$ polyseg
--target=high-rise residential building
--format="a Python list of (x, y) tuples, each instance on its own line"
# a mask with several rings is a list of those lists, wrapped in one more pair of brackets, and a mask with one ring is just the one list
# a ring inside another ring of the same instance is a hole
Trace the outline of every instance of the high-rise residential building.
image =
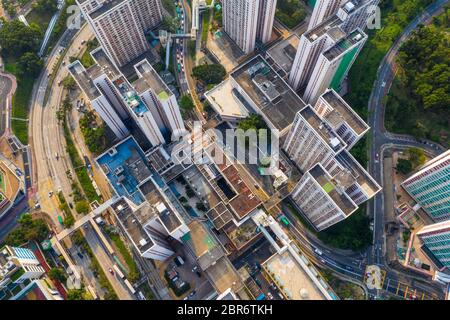
[(343, 22), (341, 26), (342, 30), (346, 32), (350, 32), (358, 28), (362, 30), (365, 30), (369, 23), (371, 18), (376, 12), (375, 8), (379, 4), (380, 0), (354, 0), (348, 1), (348, 2), (341, 6), (336, 13), (340, 18)]
[(39, 279), (45, 272), (44, 268), (40, 265), (39, 261), (31, 250), (26, 248), (6, 246), (0, 249), (0, 289), (22, 283), (26, 280)]
[(341, 5), (349, 0), (316, 0), (314, 6), (312, 15), (310, 19), (310, 22), (308, 26), (308, 31), (314, 28), (318, 25), (337, 12)]
[[(346, 74), (344, 66), (348, 63), (347, 58), (352, 62), (350, 58), (354, 54), (345, 55), (345, 59), (339, 60), (340, 57), (330, 57), (334, 60), (326, 62), (327, 57), (322, 55), (331, 48), (335, 47), (338, 43), (343, 44), (343, 38), (348, 37), (357, 30), (362, 34), (363, 38), (358, 46), (360, 48), (365, 44), (366, 37), (363, 31), (366, 27), (370, 16), (374, 14), (374, 5), (378, 4), (379, 0), (356, 0), (348, 1), (341, 1), (341, 5), (338, 1), (317, 1), (315, 5), (315, 13), (326, 12), (333, 12), (326, 18), (318, 19), (319, 23), (313, 23), (314, 19), (314, 13), (311, 22), (311, 26), (306, 33), (303, 34), (300, 40), (295, 58), (289, 76), (289, 82), (293, 89), (303, 95), (310, 85), (307, 96), (303, 96), (305, 102), (315, 101), (307, 97), (315, 98), (323, 92), (323, 88), (332, 77), (330, 85), (336, 89), (341, 83), (337, 81), (342, 80)], [(338, 64), (340, 67), (334, 74), (333, 67)], [(356, 50), (354, 57), (355, 59), (360, 50)], [(315, 78), (313, 78), (313, 73), (316, 68)], [(336, 79), (333, 78), (336, 73)]]
[(89, 74), (81, 63), (77, 60), (68, 66), (69, 71), (79, 86), (83, 91), (91, 103), (92, 107), (98, 114), (116, 136), (118, 139), (122, 139), (129, 135), (129, 131), (119, 115), (106, 95), (102, 94), (100, 89), (94, 83)]
[(292, 192), (291, 196), (311, 223), (315, 226), (317, 230), (321, 231), (340, 221), (344, 220), (354, 212), (358, 207), (339, 184), (337, 181), (332, 178), (319, 162), (305, 173)]
[(340, 27), (342, 22), (337, 16), (333, 16), (302, 35), (299, 43), (294, 61), (289, 76), (289, 83), (295, 91), (304, 92), (321, 53), (332, 46), (346, 35)]
[(146, 59), (144, 60), (134, 66), (139, 78), (134, 84), (134, 86), (143, 100), (149, 108), (156, 122), (161, 133), (165, 135), (172, 133), (172, 140), (176, 140), (184, 134), (185, 128), (178, 103), (176, 98), (172, 91), (168, 87), (155, 70)]
[(339, 92), (341, 88), (340, 87), (342, 82), (347, 75), (357, 56), (367, 40), (367, 35), (359, 29), (356, 29), (330, 47), (321, 53), (314, 68), (303, 95), (303, 100), (307, 103), (314, 104), (320, 95), (329, 88), (331, 88)]
[(270, 40), (276, 7), (276, 0), (223, 0), (223, 26), (225, 31), (236, 44), (241, 48), (243, 52), (248, 53), (253, 52), (257, 39), (264, 43)]
[(230, 37), (245, 53), (249, 53), (253, 51), (255, 47), (258, 22), (259, 4), (259, 0), (225, 0), (222, 2), (223, 6), (223, 26), (225, 31)]
[(442, 222), (430, 225), (424, 227), (416, 234), (420, 240), (422, 244), (421, 250), (428, 256), (436, 267), (440, 270), (445, 268), (450, 269), (450, 220)]
[[(314, 109), (309, 105), (297, 113), (289, 133), (284, 141), (283, 148), (291, 160), (295, 162), (299, 169), (305, 174), (296, 186), (291, 194), (293, 200), (304, 214), (318, 230), (322, 230), (346, 218), (357, 209), (359, 205), (370, 199), (382, 189), (378, 184), (355, 159), (349, 152), (350, 148), (370, 129), (367, 125), (345, 102), (334, 90), (327, 90), (319, 99)], [(334, 190), (333, 196), (328, 194), (327, 190)]]
[(269, 41), (271, 37), (272, 33), (274, 19), (276, 10), (277, 0), (260, 0), (258, 19), (258, 26), (257, 31), (256, 38), (263, 43), (265, 43)]
[(319, 116), (328, 123), (331, 127), (347, 145), (347, 150), (350, 150), (364, 135), (370, 128), (358, 114), (345, 102), (343, 98), (332, 89), (330, 89), (320, 96), (314, 107), (314, 109)]
[(113, 131), (120, 140), (126, 137), (131, 129), (130, 121), (136, 123), (140, 131), (153, 146), (164, 144), (172, 139), (176, 140), (183, 135), (185, 129), (179, 106), (175, 96), (146, 59), (139, 62), (133, 67), (139, 77), (132, 85), (112, 62), (100, 47), (90, 53), (96, 63), (85, 71), (81, 64), (77, 61), (68, 66), (70, 71), (91, 102), (93, 107), (104, 121)]
[(149, 49), (149, 45), (145, 37), (144, 32), (155, 26), (162, 21), (162, 16), (160, 0), (131, 0), (89, 1), (78, 0), (77, 2), (98, 40), (107, 54), (119, 67), (124, 65), (143, 54)]
[(404, 181), (402, 185), (407, 192), (425, 211), (431, 218), (434, 222), (441, 222), (450, 219), (450, 149), (444, 153), (436, 157), (423, 165), (420, 170)]

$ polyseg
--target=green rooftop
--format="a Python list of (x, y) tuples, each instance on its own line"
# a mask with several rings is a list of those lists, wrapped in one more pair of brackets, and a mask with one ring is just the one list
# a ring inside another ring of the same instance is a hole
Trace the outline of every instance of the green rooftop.
[(158, 94), (158, 98), (163, 101), (167, 100), (168, 98), (169, 100), (169, 96), (166, 91), (162, 91)]
[(324, 186), (323, 184), (323, 188), (327, 194), (328, 193), (329, 193), (333, 191), (334, 189), (334, 185), (331, 183), (330, 182), (326, 183)]

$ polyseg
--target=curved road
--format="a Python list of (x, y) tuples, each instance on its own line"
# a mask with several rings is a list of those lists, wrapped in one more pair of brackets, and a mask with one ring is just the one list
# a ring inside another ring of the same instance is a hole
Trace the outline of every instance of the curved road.
[[(384, 58), (378, 70), (378, 77), (374, 84), (368, 107), (369, 112), (369, 125), (372, 129), (372, 136), (370, 151), (369, 172), (380, 185), (382, 185), (382, 156), (383, 146), (389, 145), (407, 147), (419, 147), (428, 151), (433, 155), (437, 155), (445, 151), (445, 148), (429, 141), (419, 141), (410, 136), (387, 133), (384, 126), (384, 109), (382, 101), (388, 92), (395, 75), (395, 59), (399, 50), (402, 45), (419, 25), (424, 23), (433, 16), (439, 13), (443, 6), (447, 4), (450, 0), (438, 0), (426, 8), (425, 12), (412, 21), (405, 29), (402, 34), (396, 41)], [(383, 194), (381, 191), (368, 205), (369, 212), (373, 214), (374, 220), (374, 244), (372, 253), (373, 263), (383, 265), (383, 254), (384, 234), (384, 221), (383, 223), (384, 209)]]

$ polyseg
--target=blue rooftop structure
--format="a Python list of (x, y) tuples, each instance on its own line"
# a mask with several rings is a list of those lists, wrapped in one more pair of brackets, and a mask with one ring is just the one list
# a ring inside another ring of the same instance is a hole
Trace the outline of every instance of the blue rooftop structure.
[(96, 159), (97, 162), (100, 166), (107, 177), (110, 183), (119, 196), (125, 196), (138, 205), (142, 204), (145, 200), (138, 188), (139, 185), (147, 180), (153, 173), (142, 150), (132, 136), (125, 140), (110, 149)]

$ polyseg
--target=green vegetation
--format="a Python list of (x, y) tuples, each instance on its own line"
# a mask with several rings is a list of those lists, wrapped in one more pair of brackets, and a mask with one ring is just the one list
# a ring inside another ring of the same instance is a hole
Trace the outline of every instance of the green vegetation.
[(435, 19), (432, 25), (419, 27), (412, 35), (410, 39), (404, 43), (399, 52), (398, 59), (399, 72), (397, 74), (386, 104), (386, 126), (389, 131), (413, 135), (418, 138), (426, 138), (448, 146), (450, 131), (450, 119), (448, 115), (450, 108), (450, 51), (448, 34), (450, 26), (448, 16), (450, 8), (445, 13)]
[(372, 241), (372, 233), (369, 226), (370, 221), (369, 220), (365, 213), (365, 207), (361, 207), (348, 218), (340, 222), (321, 232), (317, 232), (307, 220), (288, 202), (287, 206), (293, 214), (304, 227), (314, 234), (325, 244), (336, 248), (345, 249), (356, 251), (360, 251), (368, 247)]
[(89, 257), (91, 261), (90, 267), (94, 275), (98, 280), (100, 285), (106, 292), (104, 296), (105, 300), (117, 300), (117, 296), (114, 290), (106, 276), (98, 261), (93, 253), (81, 231), (77, 230), (73, 235), (72, 238), (76, 245), (80, 246), (83, 250)]
[(161, 1), (163, 6), (169, 13), (169, 14), (173, 15), (175, 12), (175, 5), (173, 0), (163, 0)]
[(118, 234), (113, 233), (109, 233), (109, 236), (116, 246), (128, 267), (129, 271), (127, 275), (127, 277), (131, 283), (134, 283), (138, 281), (140, 276), (137, 266), (134, 260), (129, 251), (122, 240)]
[[(369, 39), (350, 70), (348, 78), (349, 82), (349, 92), (346, 96), (345, 99), (349, 104), (363, 119), (367, 119), (367, 105), (377, 73), (378, 68), (383, 58), (405, 27), (428, 5), (433, 1), (431, 0), (385, 0), (380, 3), (382, 14), (382, 29), (368, 30)], [(351, 152), (360, 163), (365, 167), (367, 163), (367, 149), (370, 142), (365, 138), (358, 142), (358, 144), (352, 148)]]
[(202, 29), (201, 40), (202, 46), (205, 46), (206, 44), (207, 39), (209, 30), (210, 18), (211, 14), (211, 10), (206, 10), (202, 15)]
[(46, 224), (43, 219), (37, 219), (33, 220), (30, 214), (25, 214), (18, 220), (19, 226), (10, 233), (5, 240), (5, 244), (13, 246), (19, 246), (31, 240), (35, 240), (40, 242), (46, 239), (48, 235), (49, 230)]
[(411, 161), (410, 161), (406, 159), (399, 159), (397, 163), (396, 168), (399, 172), (405, 175), (409, 174), (413, 170)]
[(264, 128), (266, 128), (266, 124), (262, 118), (259, 114), (252, 114), (247, 117), (239, 122), (238, 127), (238, 129), (245, 131), (252, 129), (258, 130)]
[(11, 120), (12, 129), (14, 133), (23, 144), (28, 144), (28, 106), (35, 79), (39, 73), (42, 66), (42, 63), (36, 55), (43, 34), (39, 26), (32, 22), (28, 27), (17, 19), (10, 21), (2, 21), (3, 26), (0, 29), (0, 41), (1, 53), (5, 61), (5, 70), (16, 76), (17, 82), (17, 89), (12, 100), (12, 117), (19, 118)]
[(91, 295), (86, 290), (82, 289), (69, 289), (67, 293), (67, 300), (91, 300), (93, 299)]
[(95, 62), (90, 54), (91, 51), (98, 47), (99, 44), (97, 39), (95, 38), (92, 40), (87, 41), (86, 45), (86, 49), (80, 59), (81, 64), (87, 69), (88, 68), (95, 64)]
[(83, 117), (81, 117), (79, 121), (80, 129), (83, 135), (86, 145), (91, 152), (96, 155), (100, 154), (106, 150), (108, 146), (108, 142), (107, 137), (105, 133), (105, 124), (103, 123), (98, 127), (95, 114), (93, 111), (87, 111)]
[(179, 23), (177, 18), (174, 18), (166, 16), (162, 18), (163, 19), (161, 27), (162, 30), (165, 30), (171, 33), (176, 33), (178, 28), (179, 28), (180, 23)]
[(65, 227), (68, 228), (72, 227), (75, 222), (75, 220), (73, 216), (66, 200), (62, 192), (58, 192), (58, 198), (60, 203), (59, 207), (64, 213), (64, 222), (63, 222)]
[(365, 300), (365, 293), (363, 289), (359, 286), (348, 281), (342, 280), (334, 275), (332, 271), (325, 269), (321, 269), (321, 273), (323, 277), (341, 299), (346, 300)]
[(71, 75), (67, 75), (62, 81), (62, 86), (63, 84), (64, 88), (70, 91), (71, 90), (75, 90), (77, 88), (77, 84), (73, 77)]
[(190, 95), (183, 95), (180, 100), (180, 107), (186, 112), (194, 110), (195, 106)]
[(397, 171), (405, 175), (409, 174), (410, 173), (426, 162), (426, 157), (424, 151), (421, 149), (415, 148), (411, 148), (406, 151), (407, 159), (399, 159), (396, 167)]
[(207, 85), (220, 83), (226, 75), (226, 71), (222, 65), (218, 64), (204, 64), (206, 65), (202, 65), (194, 67), (192, 71), (193, 71), (193, 76), (198, 80), (203, 82)]
[(381, 24), (384, 28), (377, 30), (368, 30), (369, 40), (359, 55), (349, 73), (349, 83), (350, 91), (346, 98), (349, 104), (365, 119), (367, 119), (367, 105), (377, 73), (377, 70), (383, 58), (402, 31), (424, 8), (432, 2), (432, 0), (385, 0), (380, 3), (382, 14), (382, 20)]
[(80, 200), (75, 203), (75, 210), (80, 214), (85, 214), (89, 212), (90, 210), (89, 203), (85, 200)]
[(338, 223), (323, 231), (318, 233), (318, 238), (325, 243), (334, 247), (343, 249), (347, 249), (355, 251), (360, 251), (368, 247), (372, 242), (372, 233), (369, 227), (370, 220), (365, 213), (365, 207), (361, 207), (348, 218)]
[(51, 268), (47, 273), (50, 278), (50, 279), (55, 280), (61, 282), (65, 282), (67, 278), (66, 274), (62, 268)]
[(64, 100), (62, 105), (58, 111), (57, 110), (58, 119), (63, 122), (64, 135), (66, 142), (66, 151), (69, 155), (69, 157), (75, 170), (78, 180), (89, 202), (96, 201), (100, 201), (100, 198), (97, 194), (95, 189), (92, 184), (86, 168), (81, 158), (80, 157), (72, 139), (71, 132), (66, 120), (66, 114), (72, 107), (67, 96)]
[(193, 60), (195, 59), (196, 55), (196, 41), (194, 40), (188, 40), (187, 45), (187, 47), (188, 53)]
[(303, 21), (307, 17), (307, 12), (302, 1), (298, 0), (278, 0), (276, 12), (275, 16), (279, 20), (289, 28), (293, 28)]

